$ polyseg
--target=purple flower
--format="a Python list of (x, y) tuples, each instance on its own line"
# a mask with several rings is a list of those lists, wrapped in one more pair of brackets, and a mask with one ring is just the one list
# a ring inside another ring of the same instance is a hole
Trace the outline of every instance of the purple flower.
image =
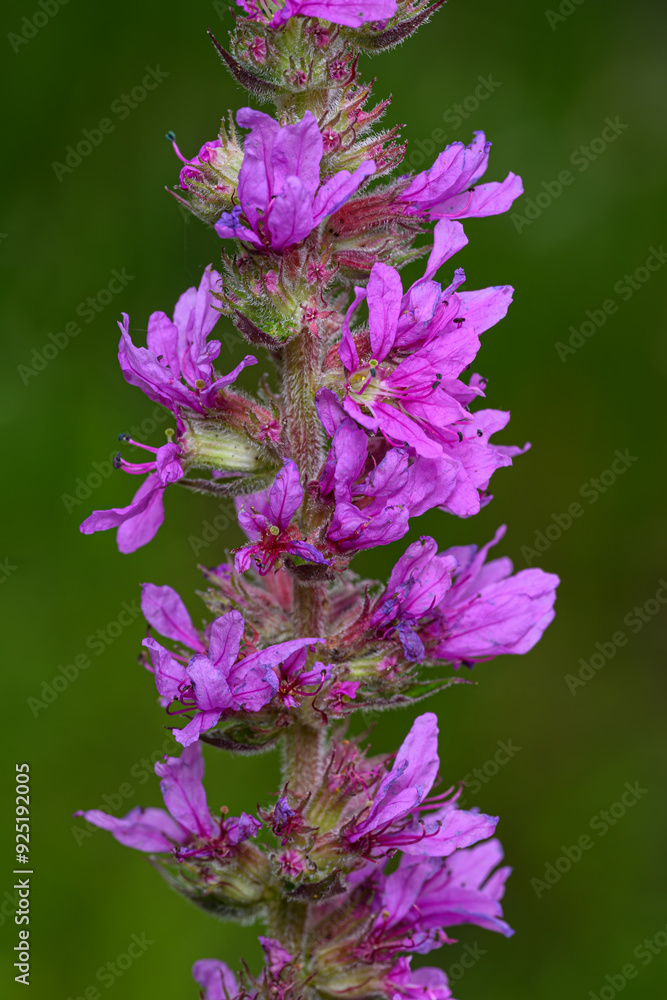
[(458, 566), (457, 560), (451, 555), (437, 553), (437, 544), (433, 538), (423, 536), (420, 540), (410, 545), (395, 565), (390, 578), (371, 618), (371, 625), (385, 639), (394, 629), (398, 632), (407, 660), (423, 660), (425, 653), (423, 643), (414, 628), (416, 622), (438, 605), (451, 586), (452, 576)]
[[(189, 190), (192, 182), (201, 183), (205, 180), (205, 176), (201, 168), (211, 164), (215, 165), (222, 145), (220, 138), (208, 141), (201, 147), (198, 154), (189, 160), (182, 154), (174, 138), (171, 143), (176, 154), (184, 165), (181, 169), (179, 176), (180, 187), (184, 190)], [(223, 160), (221, 167), (225, 165)]]
[(134, 346), (129, 333), (129, 317), (123, 313), (123, 322), (119, 323), (121, 335), (118, 357), (123, 374), (127, 382), (138, 387), (152, 400), (178, 414), (181, 407), (204, 414), (207, 408), (215, 408), (217, 392), (233, 383), (244, 367), (258, 363), (255, 357), (248, 355), (227, 375), (218, 378), (212, 364), (220, 352), (220, 342), (207, 340), (221, 313), (213, 307), (212, 293), (221, 278), (210, 266), (205, 269), (199, 288), (190, 287), (177, 301), (172, 321), (164, 312), (153, 312), (148, 323), (147, 348)]
[(535, 645), (554, 616), (555, 591), (560, 582), (557, 576), (535, 568), (526, 569), (514, 574), (511, 560), (505, 557), (485, 562), (489, 549), (503, 537), (506, 529), (502, 526), (491, 541), (478, 551), (476, 546), (450, 548), (445, 554), (454, 557), (459, 565), (452, 586), (434, 608), (432, 622), (421, 633), (423, 639), (434, 645), (429, 650), (430, 655), (458, 664), (487, 660), (502, 654), (520, 654), (528, 652)]
[[(397, 9), (396, 0), (324, 0), (285, 0), (284, 5), (277, 10), (270, 23), (270, 27), (277, 28), (283, 25), (292, 17), (297, 16), (318, 18), (333, 23), (351, 27), (358, 27), (367, 22), (385, 21), (395, 15)], [(250, 14), (259, 14), (258, 6), (251, 0), (237, 0), (238, 4)]]
[(397, 754), (392, 769), (382, 780), (364, 817), (352, 821), (344, 834), (348, 844), (367, 857), (376, 857), (398, 848), (407, 854), (445, 857), (460, 848), (469, 846), (492, 835), (499, 819), (473, 811), (458, 810), (455, 805), (457, 795), (445, 798), (450, 793), (430, 799), (426, 797), (437, 777), (439, 766), (437, 747), (437, 717), (432, 713), (426, 713), (417, 718)]
[(235, 975), (224, 962), (214, 959), (203, 959), (194, 963), (192, 970), (193, 979), (204, 989), (203, 1000), (233, 1000), (239, 992), (238, 984)]
[(179, 860), (189, 856), (209, 857), (226, 857), (243, 841), (256, 835), (262, 824), (244, 812), (240, 818), (216, 819), (211, 817), (202, 783), (204, 766), (201, 749), (198, 744), (184, 750), (180, 758), (168, 757), (155, 764), (155, 772), (161, 778), (160, 787), (167, 811), (156, 808), (135, 808), (123, 818), (117, 818), (96, 809), (77, 813), (94, 825), (111, 832), (120, 843), (148, 853), (175, 853)]
[(205, 652), (206, 648), (201, 635), (194, 627), (190, 616), (182, 600), (175, 590), (168, 586), (157, 586), (148, 582), (142, 586), (141, 610), (149, 624), (161, 634), (189, 648), (201, 653)]
[(446, 859), (431, 857), (418, 858), (403, 856), (398, 868), (392, 873), (379, 879), (380, 891), (374, 903), (378, 914), (376, 922), (363, 946), (367, 950), (391, 956), (402, 949), (424, 954), (450, 940), (444, 932), (445, 928), (469, 923), (510, 937), (514, 933), (504, 920), (500, 903), (511, 868), (504, 867), (492, 872), (503, 858), (502, 846), (495, 838), (467, 849), (457, 850)]
[(320, 166), (323, 154), (323, 141), (315, 117), (308, 110), (300, 122), (282, 126), (267, 114), (244, 107), (236, 114), (239, 126), (252, 129), (244, 141), (244, 159), (239, 173), (238, 194), (240, 204), (229, 213), (224, 213), (214, 226), (219, 237), (239, 239), (255, 246), (280, 251), (304, 239), (328, 216), (339, 209), (375, 170), (374, 161), (363, 162), (352, 174), (345, 170), (340, 171), (320, 186)]
[[(284, 0), (283, 6), (278, 8), (268, 26), (275, 29), (283, 26), (292, 17), (297, 16), (318, 18), (333, 23), (351, 27), (358, 27), (367, 22), (385, 21), (396, 15), (397, 5), (395, 0), (364, 0), (360, 3), (353, 0)], [(241, 7), (254, 19), (266, 23), (268, 19), (265, 10), (254, 0), (236, 0), (237, 4)]]
[[(416, 970), (410, 970), (410, 957), (401, 957), (385, 979), (385, 986), (387, 994), (392, 996), (393, 1000), (449, 1000), (453, 996), (449, 988), (448, 979), (444, 971), (435, 967), (422, 967)], [(209, 1000), (217, 1000), (216, 997)]]
[[(235, 161), (234, 154), (230, 155), (230, 144), (228, 140), (224, 145), (220, 138), (205, 142), (201, 147), (197, 155), (189, 160), (182, 154), (176, 142), (175, 137), (171, 133), (173, 150), (183, 164), (179, 174), (179, 182), (182, 190), (190, 191), (193, 186), (205, 184), (212, 174), (216, 181), (215, 192), (218, 196), (231, 195), (235, 192), (235, 184), (225, 183), (223, 178), (233, 180)], [(238, 158), (241, 159), (241, 151), (238, 149)]]
[(278, 669), (279, 684), (277, 696), (287, 708), (299, 708), (301, 703), (298, 698), (315, 696), (321, 688), (324, 683), (330, 679), (332, 672), (332, 665), (326, 665), (320, 662), (316, 662), (311, 669), (305, 670), (308, 650), (304, 647), (285, 659)]
[(485, 141), (484, 132), (475, 132), (473, 142), (467, 147), (460, 142), (453, 143), (440, 153), (432, 167), (416, 175), (409, 185), (399, 196), (399, 200), (407, 204), (406, 214), (427, 214), (430, 219), (457, 219), (495, 215), (508, 211), (515, 199), (523, 193), (521, 178), (510, 172), (503, 182), (494, 182), (477, 185), (477, 182), (486, 171), (491, 143)]
[(150, 637), (142, 642), (150, 650), (157, 689), (165, 706), (176, 700), (184, 707), (169, 714), (195, 713), (184, 729), (174, 729), (174, 738), (185, 747), (198, 740), (200, 734), (215, 726), (225, 711), (257, 712), (272, 699), (278, 688), (278, 679), (274, 668), (302, 647), (321, 642), (320, 638), (300, 638), (280, 643), (238, 659), (245, 623), (239, 611), (231, 611), (215, 620), (210, 627), (208, 653), (196, 653), (186, 664)]
[[(166, 136), (171, 140), (174, 151), (183, 164), (179, 176), (180, 188), (187, 193), (186, 199), (174, 191), (169, 191), (180, 204), (186, 207), (206, 223), (213, 224), (223, 211), (228, 211), (233, 207), (238, 181), (238, 176), (243, 157), (242, 147), (237, 143), (233, 128), (229, 137), (223, 119), (218, 138), (203, 144), (197, 154), (191, 160), (183, 155), (172, 132)], [(251, 49), (256, 58), (262, 49), (266, 52), (264, 40), (258, 37)]]
[[(259, 982), (250, 977), (245, 978), (241, 990), (235, 976), (224, 962), (213, 959), (204, 959), (194, 963), (192, 970), (193, 977), (203, 989), (202, 1000), (243, 1000), (254, 1000), (259, 994)], [(266, 961), (263, 978), (265, 988), (262, 992), (277, 998), (283, 997), (286, 991), (281, 982), (281, 974), (295, 960), (278, 940), (259, 935), (258, 940), (264, 952)]]
[(123, 508), (114, 508), (104, 511), (95, 511), (79, 526), (82, 533), (91, 534), (97, 531), (118, 528), (117, 541), (119, 550), (124, 553), (130, 553), (152, 540), (164, 520), (164, 509), (163, 494), (167, 486), (181, 479), (185, 475), (181, 463), (181, 449), (178, 444), (170, 442), (160, 448), (152, 448), (130, 440), (133, 444), (155, 454), (155, 459), (150, 462), (133, 464), (119, 459), (115, 464), (125, 471), (134, 474), (150, 473), (136, 493), (130, 505)]
[(369, 457), (369, 439), (366, 433), (346, 416), (334, 394), (325, 388), (317, 392), (318, 411), (327, 432), (333, 436), (332, 445), (320, 479), (320, 490), (323, 497), (334, 496), (335, 506), (327, 539), (334, 548), (341, 552), (352, 552), (391, 542), (404, 536), (409, 527), (409, 519), (439, 505), (444, 505), (456, 487), (458, 471), (454, 462), (425, 459), (419, 456), (411, 458), (407, 449), (389, 448), (379, 462)]
[(336, 715), (343, 715), (350, 700), (354, 700), (361, 684), (361, 681), (342, 681), (333, 685), (327, 693), (327, 710)]
[(236, 499), (238, 521), (252, 543), (236, 551), (235, 560), (235, 571), (242, 573), (251, 568), (253, 557), (259, 568), (260, 575), (264, 575), (273, 569), (277, 561), (287, 554), (294, 555), (308, 561), (327, 565), (331, 563), (314, 546), (300, 539), (298, 528), (290, 523), (303, 501), (304, 493), (296, 463), (287, 459), (269, 490)]
[[(220, 350), (220, 341), (206, 341), (220, 314), (213, 307), (211, 293), (220, 276), (208, 266), (198, 288), (191, 287), (177, 301), (172, 322), (163, 312), (153, 313), (148, 321), (147, 348), (133, 346), (129, 331), (129, 316), (122, 314), (119, 362), (126, 381), (140, 388), (152, 400), (173, 411), (181, 428), (181, 409), (204, 414), (207, 408), (215, 408), (217, 391), (233, 383), (245, 366), (257, 363), (249, 354), (227, 375), (218, 378), (212, 365)], [(129, 553), (152, 540), (164, 519), (163, 493), (165, 488), (183, 477), (185, 456), (181, 443), (171, 442), (159, 448), (150, 447), (123, 435), (123, 439), (134, 446), (153, 453), (156, 457), (151, 462), (130, 463), (117, 456), (116, 466), (131, 474), (150, 473), (129, 506), (105, 511), (96, 511), (81, 524), (81, 531), (86, 534), (118, 527), (117, 541), (120, 552)]]
[(258, 940), (265, 954), (268, 971), (271, 977), (278, 978), (283, 971), (290, 963), (294, 961), (294, 957), (288, 952), (278, 940), (259, 935)]
[[(504, 317), (513, 295), (510, 286), (500, 286), (467, 293), (456, 292), (465, 275), (458, 270), (453, 283), (445, 290), (430, 278), (439, 264), (467, 242), (460, 224), (443, 220), (436, 225), (434, 246), (425, 275), (404, 294), (397, 270), (381, 263), (374, 264), (367, 288), (355, 288), (355, 300), (348, 311), (339, 348), (340, 357), (347, 372), (342, 405), (345, 413), (370, 432), (382, 434), (390, 445), (405, 445), (422, 458), (453, 463), (457, 467), (456, 485), (442, 506), (461, 517), (477, 513), (493, 470), (510, 462), (521, 448), (491, 445), (488, 437), (507, 423), (510, 415), (493, 410), (483, 410), (471, 415), (467, 406), (484, 391), (485, 381), (474, 375), (467, 386), (457, 378), (472, 363), (480, 346), (479, 335)], [(348, 322), (362, 300), (367, 298), (369, 314), (368, 333), (352, 337)]]
[[(449, 454), (459, 462), (456, 486), (445, 502), (441, 505), (443, 510), (461, 517), (473, 516), (491, 501), (492, 496), (487, 493), (491, 476), (499, 468), (511, 466), (513, 458), (524, 453), (531, 448), (528, 442), (523, 447), (498, 445), (489, 441), (493, 434), (505, 428), (510, 418), (509, 412), (485, 408), (469, 415), (469, 420), (460, 426), (458, 442), (451, 443)], [(471, 386), (477, 377), (472, 376)]]

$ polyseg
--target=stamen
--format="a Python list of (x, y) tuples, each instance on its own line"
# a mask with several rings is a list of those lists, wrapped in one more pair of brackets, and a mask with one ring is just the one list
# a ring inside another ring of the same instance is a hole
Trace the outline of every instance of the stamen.
[(169, 716), (175, 716), (181, 714), (190, 713), (193, 709), (186, 707), (179, 709), (174, 709), (167, 706), (166, 711)]
[(136, 441), (127, 435), (123, 435), (123, 440), (135, 447), (144, 450), (148, 451), (156, 455), (159, 449)]
[(139, 463), (131, 463), (127, 461), (118, 453), (114, 461), (115, 467), (121, 469), (127, 473), (139, 475), (154, 472), (156, 465), (155, 461)]

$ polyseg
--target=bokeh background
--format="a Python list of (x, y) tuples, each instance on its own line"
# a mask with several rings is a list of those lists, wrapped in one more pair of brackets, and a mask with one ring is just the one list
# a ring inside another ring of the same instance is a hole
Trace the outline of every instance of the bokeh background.
[[(499, 832), (514, 870), (506, 898), (506, 915), (518, 933), (510, 940), (464, 927), (458, 943), (432, 956), (449, 970), (460, 1000), (610, 999), (628, 962), (638, 971), (623, 990), (626, 997), (663, 1000), (667, 988), (667, 900), (665, 880), (665, 607), (654, 598), (667, 574), (665, 516), (665, 273), (644, 268), (648, 256), (667, 242), (665, 214), (665, 7), (660, 3), (554, 2), (551, 12), (535, 1), (452, 0), (409, 44), (364, 64), (366, 76), (377, 75), (376, 96), (395, 95), (387, 120), (406, 123), (415, 168), (446, 143), (483, 128), (494, 142), (489, 179), (520, 171), (527, 192), (515, 215), (465, 223), (470, 243), (457, 260), (467, 271), (469, 288), (510, 281), (518, 289), (509, 317), (485, 336), (477, 368), (489, 377), (488, 404), (513, 411), (505, 443), (532, 441), (532, 450), (493, 478), (494, 502), (470, 522), (432, 514), (403, 542), (359, 559), (360, 571), (381, 577), (417, 532), (431, 532), (443, 544), (486, 541), (502, 522), (509, 526), (500, 552), (562, 575), (557, 620), (533, 653), (477, 667), (477, 686), (454, 688), (429, 705), (440, 715), (442, 776), (454, 782), (478, 767), (485, 779), (465, 800), (501, 817)], [(199, 576), (190, 539), (219, 514), (218, 503), (174, 489), (167, 494), (167, 518), (156, 542), (129, 557), (117, 554), (113, 532), (83, 538), (77, 526), (90, 510), (128, 503), (136, 483), (106, 470), (118, 433), (136, 426), (149, 444), (164, 440), (150, 401), (123, 382), (116, 363), (117, 317), (126, 310), (139, 331), (153, 309), (168, 309), (218, 253), (217, 237), (183, 215), (162, 188), (175, 182), (179, 166), (163, 133), (172, 128), (189, 156), (216, 133), (220, 115), (249, 100), (225, 73), (205, 35), (207, 27), (223, 36), (232, 19), (221, 3), (99, 3), (11, 0), (4, 4), (2, 82), (4, 111), (0, 232), (3, 358), (0, 381), (3, 458), (0, 596), (3, 617), (2, 796), (12, 803), (14, 762), (29, 761), (32, 775), (32, 998), (76, 1000), (91, 986), (125, 999), (195, 997), (189, 966), (202, 956), (258, 961), (254, 930), (215, 922), (172, 893), (139, 854), (122, 848), (101, 830), (88, 838), (72, 815), (77, 808), (103, 806), (122, 814), (135, 804), (159, 804), (158, 787), (142, 765), (169, 737), (149, 679), (135, 663), (144, 628), (138, 617), (105, 647), (95, 637), (138, 599), (141, 581), (174, 584), (197, 615)], [(239, 760), (208, 754), (210, 799), (237, 812), (267, 798), (279, 775), (276, 755)], [(2, 996), (20, 994), (11, 965), (17, 929), (12, 922), (12, 811), (0, 821), (0, 930)], [(105, 117), (114, 130), (67, 174), (52, 167)], [(92, 663), (45, 708), (30, 702), (80, 653)], [(380, 716), (372, 741), (377, 751), (395, 748), (411, 722), (406, 712)], [(111, 105), (142, 82), (148, 66), (164, 73), (160, 85), (122, 119)], [(585, 833), (594, 846), (547, 888), (536, 882)], [(153, 942), (120, 978), (96, 973), (125, 952), (134, 934)], [(240, 539), (231, 526), (197, 556), (212, 564)], [(609, 299), (617, 308), (589, 337), (575, 332)], [(82, 331), (64, 349), (41, 351), (74, 320)], [(584, 513), (559, 535), (554, 518), (579, 501)], [(132, 277), (110, 303), (106, 291), (114, 270)], [(639, 799), (628, 809), (618, 805), (627, 783), (639, 785)], [(519, 748), (504, 766), (493, 763), (501, 741)], [(605, 150), (598, 141), (608, 118), (621, 124)], [(609, 473), (617, 451), (630, 456), (623, 474)], [(568, 683), (597, 652), (599, 670), (584, 667), (585, 684)], [(557, 175), (567, 168), (574, 180), (555, 198)], [(230, 337), (227, 370), (244, 347)], [(608, 643), (619, 630), (628, 638), (622, 649)], [(614, 806), (605, 835), (600, 813)], [(100, 312), (85, 312), (91, 296)]]

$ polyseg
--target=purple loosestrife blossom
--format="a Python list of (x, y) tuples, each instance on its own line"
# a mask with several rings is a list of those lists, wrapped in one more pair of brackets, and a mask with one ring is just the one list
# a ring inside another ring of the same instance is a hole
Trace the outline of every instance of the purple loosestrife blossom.
[(238, 983), (234, 974), (224, 962), (213, 959), (203, 959), (194, 963), (192, 970), (193, 979), (202, 987), (204, 1000), (233, 1000), (239, 993)]
[(425, 214), (431, 219), (455, 219), (490, 216), (503, 213), (509, 210), (515, 199), (523, 193), (521, 178), (510, 172), (504, 182), (476, 183), (486, 171), (491, 143), (486, 141), (484, 132), (474, 132), (475, 138), (468, 147), (459, 141), (449, 145), (437, 158), (433, 166), (417, 174), (406, 189), (399, 196), (399, 201), (406, 203), (407, 214)]
[(324, 682), (331, 677), (332, 665), (325, 665), (320, 662), (316, 662), (311, 669), (306, 669), (307, 649), (304, 647), (285, 659), (278, 669), (279, 684), (277, 694), (278, 699), (288, 708), (299, 708), (301, 703), (297, 698), (312, 697), (317, 694)]
[(278, 560), (289, 554), (313, 563), (326, 564), (330, 562), (312, 545), (298, 538), (298, 527), (290, 522), (303, 502), (304, 492), (297, 467), (293, 461), (286, 460), (274, 483), (268, 491), (236, 499), (237, 515), (241, 526), (250, 540), (249, 544), (236, 551), (235, 558), (235, 568), (237, 572), (246, 572), (255, 560), (261, 576), (273, 570)]
[[(213, 307), (212, 292), (219, 282), (219, 275), (207, 266), (198, 288), (191, 287), (177, 301), (172, 322), (163, 312), (154, 312), (148, 321), (147, 348), (134, 346), (129, 333), (129, 316), (123, 314), (119, 355), (121, 369), (127, 382), (138, 387), (152, 400), (166, 407), (176, 415), (178, 432), (183, 431), (182, 411), (205, 413), (207, 407), (215, 408), (217, 391), (232, 384), (244, 367), (257, 363), (255, 357), (248, 355), (227, 375), (218, 378), (213, 368), (213, 361), (220, 355), (220, 342), (207, 340), (220, 315)], [(82, 524), (80, 530), (85, 534), (118, 527), (117, 541), (120, 552), (130, 553), (153, 539), (164, 519), (164, 489), (184, 476), (182, 445), (172, 441), (158, 449), (123, 437), (128, 443), (155, 454), (155, 460), (143, 463), (129, 463), (118, 456), (116, 466), (131, 474), (149, 474), (129, 506), (94, 512)]]
[(414, 627), (415, 623), (439, 604), (451, 586), (453, 574), (459, 565), (452, 555), (437, 554), (437, 544), (433, 538), (423, 537), (418, 542), (412, 543), (395, 565), (385, 591), (371, 619), (371, 626), (376, 628), (380, 636), (397, 629), (407, 659), (415, 661), (423, 659), (425, 654), (424, 646)]
[(327, 389), (320, 389), (316, 396), (320, 418), (327, 433), (334, 439), (319, 481), (321, 496), (336, 500), (327, 539), (334, 549), (341, 552), (353, 552), (398, 540), (407, 532), (410, 519), (436, 506), (445, 504), (456, 487), (457, 471), (455, 463), (425, 459), (420, 456), (411, 458), (407, 449), (388, 448), (379, 460), (369, 454), (369, 437), (346, 415), (334, 393)]
[(215, 408), (217, 391), (231, 385), (246, 366), (257, 364), (257, 358), (247, 355), (229, 374), (219, 377), (212, 364), (219, 356), (221, 345), (218, 340), (207, 340), (221, 314), (214, 308), (212, 292), (219, 285), (220, 276), (209, 266), (205, 270), (198, 288), (191, 287), (177, 300), (172, 321), (164, 312), (154, 312), (148, 321), (147, 348), (135, 347), (129, 333), (129, 316), (123, 314), (119, 355), (121, 369), (127, 382), (138, 387), (152, 400), (169, 409), (178, 417), (182, 407), (200, 413)]
[(216, 231), (221, 238), (232, 238), (279, 252), (305, 239), (321, 221), (339, 209), (375, 170), (375, 162), (365, 161), (352, 174), (343, 169), (321, 185), (320, 166), (324, 150), (322, 136), (314, 116), (308, 110), (300, 122), (282, 126), (268, 115), (245, 107), (236, 114), (239, 126), (252, 129), (244, 142), (244, 159), (239, 173), (238, 194), (240, 204), (229, 213), (224, 213), (215, 225)]
[(161, 780), (160, 786), (167, 811), (155, 808), (142, 809), (138, 806), (122, 818), (117, 818), (95, 809), (78, 813), (95, 826), (108, 830), (122, 844), (150, 853), (174, 853), (179, 860), (192, 856), (226, 857), (233, 853), (235, 848), (250, 837), (255, 837), (262, 825), (260, 821), (244, 813), (238, 818), (214, 819), (210, 814), (203, 784), (204, 764), (200, 746), (197, 744), (184, 750), (179, 758), (169, 757), (155, 764), (155, 772)]
[(439, 760), (437, 750), (438, 720), (432, 712), (417, 718), (396, 756), (394, 766), (381, 782), (363, 819), (353, 821), (346, 832), (347, 843), (367, 857), (381, 856), (398, 848), (406, 854), (445, 857), (461, 847), (466, 847), (492, 835), (499, 819), (472, 811), (458, 810), (455, 805), (457, 795), (446, 798), (450, 793), (428, 800), (427, 796), (438, 774)]
[(318, 18), (336, 24), (352, 27), (358, 27), (367, 22), (384, 21), (394, 16), (397, 9), (396, 0), (329, 0), (284, 0), (284, 4), (276, 3), (261, 4), (258, 0), (235, 0), (249, 15), (262, 21), (268, 20), (266, 12), (278, 7), (268, 25), (272, 28), (278, 28), (286, 24), (289, 19), (296, 16)]
[(378, 891), (373, 904), (377, 914), (375, 922), (361, 948), (366, 952), (381, 953), (391, 956), (402, 950), (424, 954), (451, 940), (445, 932), (446, 928), (471, 923), (509, 937), (514, 933), (502, 918), (501, 900), (511, 869), (506, 866), (493, 871), (503, 858), (502, 846), (495, 838), (472, 847), (456, 850), (446, 858), (403, 856), (397, 869), (389, 875), (376, 877)]
[[(193, 181), (200, 183), (204, 181), (204, 174), (202, 168), (209, 164), (215, 165), (217, 159), (220, 155), (222, 144), (220, 139), (211, 140), (204, 143), (196, 156), (189, 160), (182, 154), (174, 138), (172, 145), (178, 157), (184, 165), (181, 169), (179, 175), (179, 182), (182, 189), (188, 191)], [(219, 165), (224, 166), (224, 161)]]
[(224, 962), (212, 959), (200, 960), (193, 965), (192, 973), (195, 980), (203, 989), (202, 1000), (255, 1000), (260, 994), (280, 1000), (287, 995), (289, 976), (282, 975), (294, 961), (293, 957), (278, 940), (259, 935), (258, 939), (265, 956), (265, 966), (262, 981), (252, 980), (248, 983), (248, 975), (243, 978), (243, 989), (240, 989), (235, 976)]
[(422, 967), (413, 971), (410, 966), (410, 958), (402, 957), (391, 970), (385, 981), (385, 987), (387, 994), (394, 1000), (449, 1000), (454, 997), (449, 988), (447, 976), (444, 971), (436, 967)]
[(506, 653), (523, 654), (532, 649), (554, 617), (555, 592), (560, 582), (558, 576), (536, 568), (524, 569), (514, 575), (511, 559), (504, 557), (486, 562), (488, 551), (504, 536), (506, 528), (502, 526), (491, 541), (478, 550), (476, 546), (458, 547), (447, 550), (447, 555), (456, 559), (458, 565), (452, 586), (433, 608), (432, 620), (422, 632), (422, 637), (430, 644), (429, 655), (459, 664), (483, 661)]
[(190, 615), (183, 601), (174, 589), (168, 586), (157, 586), (147, 582), (142, 588), (141, 606), (142, 612), (148, 624), (162, 635), (188, 648), (200, 653), (206, 652), (206, 645), (200, 632), (195, 629)]
[(181, 190), (186, 192), (190, 200), (184, 200), (180, 194), (172, 192), (178, 201), (191, 209), (208, 222), (214, 222), (221, 212), (231, 208), (238, 184), (238, 176), (243, 156), (242, 150), (236, 141), (233, 128), (232, 136), (228, 137), (223, 120), (218, 138), (207, 142), (201, 147), (198, 154), (191, 159), (187, 159), (182, 153), (177, 144), (173, 133), (169, 133), (174, 151), (183, 164), (179, 174), (179, 185)]
[[(486, 500), (482, 495), (495, 468), (511, 464), (511, 458), (523, 450), (516, 447), (490, 445), (489, 436), (506, 425), (509, 414), (487, 409), (471, 415), (467, 406), (483, 392), (485, 381), (474, 375), (468, 387), (457, 378), (472, 363), (480, 347), (479, 335), (503, 318), (511, 301), (512, 290), (508, 285), (467, 293), (456, 292), (464, 273), (458, 270), (453, 284), (444, 290), (430, 278), (435, 267), (467, 242), (459, 223), (443, 221), (436, 226), (435, 244), (425, 276), (404, 294), (398, 271), (381, 263), (374, 264), (367, 288), (355, 288), (355, 299), (346, 316), (339, 353), (346, 371), (345, 394), (342, 404), (346, 413), (368, 431), (382, 434), (389, 444), (404, 444), (422, 458), (457, 464), (457, 485), (442, 506), (461, 517), (475, 514)], [(353, 337), (349, 327), (349, 319), (362, 300), (367, 298), (369, 311), (368, 334)]]
[(155, 454), (155, 459), (151, 462), (134, 464), (118, 459), (115, 465), (132, 474), (150, 473), (128, 506), (104, 511), (94, 511), (80, 526), (81, 533), (87, 534), (118, 527), (117, 542), (119, 550), (124, 553), (130, 553), (152, 540), (164, 520), (164, 491), (168, 485), (177, 482), (185, 475), (181, 463), (181, 449), (179, 445), (171, 442), (159, 448), (153, 448), (130, 441), (137, 446)]
[(283, 970), (293, 961), (293, 956), (283, 947), (279, 941), (265, 936), (259, 935), (258, 940), (265, 954), (269, 974), (274, 977), (278, 977)]
[(257, 712), (270, 701), (278, 689), (279, 683), (274, 668), (299, 649), (322, 641), (318, 638), (300, 638), (280, 643), (238, 659), (245, 626), (244, 619), (238, 611), (231, 611), (216, 619), (210, 627), (207, 653), (196, 653), (186, 664), (150, 637), (142, 641), (150, 651), (157, 690), (165, 707), (178, 700), (183, 707), (177, 713), (196, 713), (184, 728), (173, 730), (175, 739), (184, 746), (188, 746), (197, 740), (201, 734), (213, 728), (225, 711)]

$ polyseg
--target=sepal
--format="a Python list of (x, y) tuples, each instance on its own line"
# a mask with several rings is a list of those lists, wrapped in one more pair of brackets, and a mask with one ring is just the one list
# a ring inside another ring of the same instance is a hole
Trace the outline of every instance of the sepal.
[(462, 677), (446, 677), (433, 681), (415, 681), (405, 688), (383, 696), (382, 692), (374, 691), (365, 691), (361, 688), (354, 705), (355, 709), (367, 710), (371, 709), (379, 711), (396, 708), (404, 708), (422, 701), (456, 684), (476, 684), (475, 681)]
[(230, 73), (239, 84), (260, 99), (266, 99), (280, 93), (281, 88), (278, 84), (266, 79), (247, 66), (243, 65), (219, 43), (211, 31), (207, 32), (223, 63)]
[(216, 401), (220, 411), (203, 416), (194, 413), (182, 414), (184, 430), (179, 439), (185, 450), (189, 468), (201, 468), (224, 474), (258, 477), (269, 477), (281, 467), (282, 463), (271, 439), (278, 434), (272, 414), (240, 396), (220, 390)]
[(282, 722), (273, 718), (247, 720), (239, 721), (237, 717), (233, 717), (225, 725), (200, 736), (203, 741), (219, 749), (243, 755), (254, 755), (273, 749), (286, 728)]
[(268, 862), (257, 849), (249, 846), (239, 858), (226, 863), (207, 858), (205, 863), (165, 861), (162, 857), (152, 857), (153, 864), (170, 886), (206, 912), (221, 919), (247, 924), (252, 922), (262, 915), (268, 899), (266, 881), (268, 874)]
[(339, 896), (348, 890), (340, 869), (336, 869), (329, 875), (323, 879), (313, 882), (304, 881), (286, 893), (287, 899), (303, 901), (307, 903), (320, 903)]

